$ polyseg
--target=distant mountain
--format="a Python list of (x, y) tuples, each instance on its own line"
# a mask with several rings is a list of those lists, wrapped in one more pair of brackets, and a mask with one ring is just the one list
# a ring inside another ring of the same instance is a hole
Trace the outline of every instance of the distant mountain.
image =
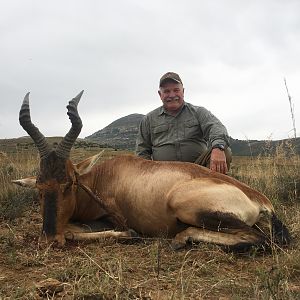
[[(116, 120), (104, 128), (83, 139), (77, 139), (74, 148), (87, 148), (85, 147), (93, 148), (102, 147), (120, 149), (135, 150), (135, 142), (138, 131), (139, 124), (144, 115), (140, 114), (132, 114)], [(290, 153), (295, 152), (300, 154), (300, 138), (294, 139), (288, 139), (276, 141), (241, 140), (230, 138), (230, 142), (232, 151), (234, 156), (256, 156), (260, 154), (263, 155), (271, 154), (280, 149), (283, 149), (285, 153)], [(16, 151), (16, 149), (30, 149), (34, 144), (30, 137), (27, 136), (15, 139), (0, 139), (0, 150), (5, 152)], [(50, 144), (59, 143), (62, 137), (48, 137), (47, 139)]]
[(131, 114), (116, 120), (104, 128), (96, 132), (91, 135), (86, 137), (85, 140), (90, 140), (88, 141), (96, 142), (100, 144), (113, 147), (119, 149), (125, 149), (134, 150), (135, 146), (135, 141), (138, 130), (139, 124), (142, 119), (144, 115), (140, 114)]
[[(0, 139), (0, 155), (2, 151), (3, 152), (9, 153), (14, 152), (18, 152), (18, 151), (37, 149), (35, 148), (35, 144), (33, 141), (30, 136), (23, 136), (23, 137), (7, 139)], [(96, 148), (102, 148), (103, 145), (99, 145), (99, 144), (92, 141), (87, 141), (83, 139), (79, 138), (78, 138), (74, 144), (73, 149), (80, 148), (91, 148), (89, 149)], [(46, 137), (47, 142), (52, 146), (53, 145), (60, 143), (63, 137), (55, 136), (53, 137)]]
[[(135, 142), (139, 124), (144, 115), (140, 114), (131, 114), (116, 120), (104, 128), (85, 138), (85, 140), (97, 143), (119, 149), (135, 150)], [(256, 156), (260, 154), (274, 153), (279, 144), (288, 151), (290, 147), (295, 147), (296, 152), (300, 154), (300, 138), (293, 140), (289, 139), (277, 141), (241, 140), (230, 138), (230, 142), (233, 155), (242, 156)]]
[(233, 155), (240, 156), (251, 156), (264, 155), (273, 154), (281, 148), (285, 153), (296, 153), (300, 154), (300, 138), (294, 139), (287, 139), (274, 141), (268, 140), (260, 140), (262, 141), (254, 140), (242, 140), (234, 139), (230, 138), (230, 143)]

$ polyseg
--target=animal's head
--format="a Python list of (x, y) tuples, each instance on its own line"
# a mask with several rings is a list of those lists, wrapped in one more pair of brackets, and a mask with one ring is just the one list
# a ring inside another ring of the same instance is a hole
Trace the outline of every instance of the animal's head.
[(42, 236), (46, 237), (47, 241), (56, 241), (63, 246), (65, 241), (64, 234), (64, 228), (74, 210), (75, 204), (75, 191), (77, 187), (74, 184), (76, 175), (75, 168), (69, 159), (71, 149), (81, 131), (82, 123), (77, 110), (77, 106), (83, 93), (83, 90), (79, 95), (72, 99), (67, 107), (68, 111), (67, 113), (72, 124), (71, 128), (61, 142), (54, 148), (51, 147), (43, 135), (39, 130), (31, 121), (29, 103), (29, 92), (25, 97), (20, 111), (19, 118), (20, 124), (33, 140), (39, 152), (40, 158), (40, 169), (39, 174), (36, 180), (36, 187), (39, 192), (39, 197), (41, 205), (41, 210), (43, 218)]

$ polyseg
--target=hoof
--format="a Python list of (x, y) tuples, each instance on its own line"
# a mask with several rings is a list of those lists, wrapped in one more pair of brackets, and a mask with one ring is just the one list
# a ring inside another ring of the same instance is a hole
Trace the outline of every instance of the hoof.
[(172, 250), (177, 251), (182, 249), (186, 247), (186, 243), (177, 241), (175, 240), (174, 239), (171, 243), (171, 246)]
[(137, 232), (132, 229), (129, 229), (128, 232), (129, 236), (133, 238), (138, 238), (139, 236)]
[(67, 231), (64, 233), (65, 239), (70, 240), (74, 240), (74, 235), (71, 231)]

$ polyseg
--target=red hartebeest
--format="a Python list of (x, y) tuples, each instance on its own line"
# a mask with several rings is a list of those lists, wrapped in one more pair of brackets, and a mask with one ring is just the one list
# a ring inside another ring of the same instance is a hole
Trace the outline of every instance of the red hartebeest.
[[(151, 161), (131, 156), (121, 156), (93, 166), (99, 155), (94, 156), (76, 165), (72, 164), (69, 158), (71, 148), (80, 132), (82, 123), (77, 110), (77, 106), (83, 92), (71, 100), (67, 107), (72, 126), (69, 132), (55, 149), (51, 149), (45, 138), (31, 122), (29, 106), (29, 93), (25, 97), (20, 112), (20, 123), (34, 141), (40, 153), (40, 172), (37, 178), (17, 179), (15, 183), (25, 186), (35, 186), (39, 191), (43, 221), (43, 235), (50, 241), (56, 241), (63, 246), (67, 237), (77, 240), (90, 239), (102, 237), (132, 237), (136, 231), (139, 235), (154, 237), (161, 236), (173, 238), (173, 248), (181, 248), (188, 240), (209, 242), (234, 248), (239, 248), (251, 245), (264, 245), (271, 241), (287, 245), (291, 239), (288, 230), (276, 216), (271, 202), (264, 195), (235, 179), (192, 163)], [(106, 219), (112, 229), (117, 229), (121, 231), (110, 230), (99, 232), (83, 232), (71, 226), (71, 222), (87, 223)]]

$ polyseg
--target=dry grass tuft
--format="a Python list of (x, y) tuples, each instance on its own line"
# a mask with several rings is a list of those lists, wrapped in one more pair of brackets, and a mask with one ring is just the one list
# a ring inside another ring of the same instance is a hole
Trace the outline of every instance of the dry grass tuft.
[(241, 157), (235, 158), (233, 166), (230, 174), (245, 183), (267, 195), (274, 203), (292, 203), (299, 202), (300, 198), (300, 158), (297, 154), (292, 142), (292, 140), (279, 145), (275, 150), (275, 154), (269, 154), (274, 152), (269, 148), (269, 144), (266, 143), (263, 156), (254, 157), (250, 158), (246, 157)]
[[(194, 245), (189, 249), (178, 252), (172, 252), (168, 239), (151, 239), (138, 242), (117, 242), (113, 240), (101, 240), (94, 242), (69, 242), (63, 249), (41, 246), (38, 239), (42, 221), (38, 212), (39, 208), (35, 193), (12, 185), (10, 180), (36, 174), (38, 167), (37, 153), (29, 148), (0, 156), (0, 211), (1, 215), (0, 232), (0, 299), (72, 299), (300, 299), (300, 228), (299, 173), (300, 161), (297, 155), (285, 145), (276, 149), (276, 154), (250, 158), (235, 158), (232, 170), (232, 175), (265, 193), (275, 205), (277, 210), (290, 229), (294, 237), (293, 247), (287, 249), (273, 248), (271, 253), (259, 254), (254, 251), (241, 255), (226, 253), (217, 246), (204, 244)], [(77, 148), (71, 153), (76, 162), (96, 153), (97, 149), (83, 149)], [(107, 151), (103, 159), (124, 153), (119, 151)], [(54, 287), (44, 289), (45, 283), (55, 282)], [(36, 288), (42, 286), (42, 291)]]

